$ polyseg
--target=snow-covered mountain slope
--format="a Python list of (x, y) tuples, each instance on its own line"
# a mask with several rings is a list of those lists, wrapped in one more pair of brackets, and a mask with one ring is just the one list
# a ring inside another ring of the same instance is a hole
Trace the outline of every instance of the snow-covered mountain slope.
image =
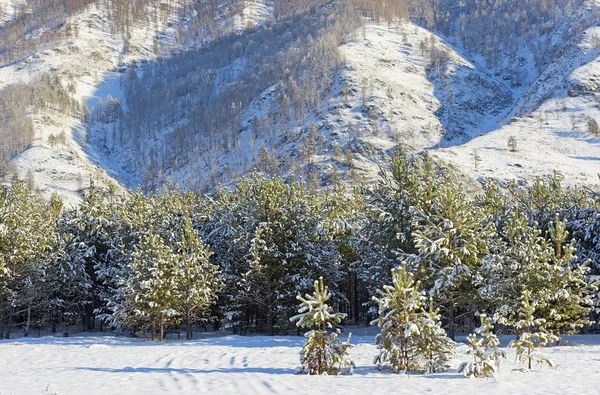
[[(241, 115), (241, 127), (232, 148), (207, 152), (200, 146), (197, 158), (179, 159), (176, 166), (170, 165), (160, 168), (161, 180), (170, 179), (188, 188), (208, 190), (218, 182), (227, 183), (255, 168), (268, 172), (274, 171), (267, 162), (277, 162), (276, 172), (286, 175), (294, 174), (309, 178), (322, 185), (338, 175), (351, 181), (374, 179), (389, 153), (399, 144), (416, 151), (468, 139), (474, 129), (480, 131), (489, 123), (507, 112), (513, 102), (512, 94), (505, 85), (478, 68), (438, 37), (410, 22), (395, 28), (369, 22), (352, 40), (343, 44), (338, 50), (346, 65), (331, 76), (329, 89), (318, 110), (307, 111), (282, 122), (282, 97), (290, 93), (289, 89), (277, 84), (266, 89), (244, 109)], [(176, 134), (173, 128), (164, 128), (162, 137), (151, 135), (141, 144), (161, 156), (155, 163), (165, 162), (161, 149), (171, 149)], [(137, 156), (134, 149), (122, 150), (118, 147), (105, 152), (124, 168), (134, 168), (130, 164)], [(139, 172), (127, 176), (129, 185), (146, 184), (148, 177)], [(123, 91), (112, 92), (113, 97), (123, 97)], [(228, 68), (238, 70), (235, 60)], [(160, 179), (149, 182), (153, 189)], [(107, 81), (106, 86), (116, 86), (115, 82)], [(421, 48), (429, 40), (431, 48)], [(138, 70), (143, 77), (145, 68)]]
[[(78, 26), (78, 36), (47, 50), (36, 53), (24, 60), (0, 69), (0, 87), (19, 82), (28, 82), (46, 72), (59, 76), (65, 85), (72, 82), (74, 89), (74, 98), (79, 101), (93, 97), (97, 85), (103, 80), (104, 76), (122, 64), (155, 56), (152, 51), (153, 35), (143, 29), (134, 29), (127, 54), (123, 50), (123, 40), (118, 36), (110, 34), (107, 22), (107, 8), (102, 6), (91, 6), (82, 13), (70, 18), (69, 23), (73, 26)], [(34, 116), (35, 139), (27, 150), (14, 159), (21, 176), (29, 172), (33, 173), (35, 184), (47, 195), (56, 191), (67, 203), (77, 202), (81, 190), (87, 187), (92, 178), (104, 185), (112, 179), (103, 169), (102, 163), (94, 161), (93, 152), (87, 149), (85, 141), (85, 132), (79, 119), (57, 110), (50, 109)], [(57, 135), (64, 131), (67, 137), (66, 145), (58, 144), (53, 147), (49, 140), (50, 135)]]
[[(240, 135), (241, 145), (254, 148), (245, 151), (244, 167), (240, 167), (239, 156), (229, 157), (225, 154), (219, 158), (220, 165), (238, 169), (240, 175), (258, 161), (260, 144), (275, 148), (281, 162), (290, 157), (301, 163), (302, 141), (309, 136), (312, 122), (317, 126), (320, 144), (307, 169), (297, 165), (287, 171), (310, 176), (311, 169), (319, 169), (321, 182), (326, 182), (338, 172), (349, 180), (376, 178), (380, 164), (384, 164), (387, 156), (398, 144), (418, 152), (427, 149), (443, 160), (475, 178), (496, 177), (503, 180), (524, 179), (551, 174), (556, 170), (564, 174), (568, 183), (596, 184), (600, 168), (598, 139), (587, 133), (588, 116), (597, 118), (600, 114), (593, 96), (568, 97), (569, 89), (562, 87), (575, 77), (591, 91), (595, 90), (593, 62), (569, 74), (569, 78), (549, 78), (546, 73), (539, 79), (563, 88), (564, 99), (558, 98), (527, 108), (534, 101), (540, 102), (541, 81), (528, 91), (520, 87), (511, 88), (509, 83), (491, 76), (450, 46), (440, 37), (435, 37), (437, 51), (442, 51), (444, 60), (439, 67), (432, 66), (431, 55), (422, 52), (421, 43), (433, 37), (430, 32), (407, 22), (399, 30), (372, 23), (359, 31), (354, 39), (340, 47), (347, 65), (335, 77), (325, 112), (308, 117), (304, 124), (291, 128), (293, 132), (281, 136), (275, 142), (255, 141), (250, 143), (255, 118), (274, 110), (275, 86), (246, 110), (244, 131)], [(509, 152), (507, 142), (513, 134), (517, 140), (517, 152)], [(520, 119), (510, 115), (521, 111), (528, 115)], [(348, 149), (353, 154), (350, 165), (345, 154)], [(594, 28), (583, 35), (593, 38)], [(587, 39), (579, 47), (586, 47)], [(572, 49), (565, 56), (571, 58)], [(540, 115), (544, 120), (540, 127)]]
[[(508, 123), (493, 132), (462, 145), (451, 147), (437, 151), (435, 155), (476, 178), (495, 177), (504, 180), (516, 179), (523, 180), (545, 175), (557, 170), (563, 174), (568, 184), (600, 184), (600, 136), (592, 134), (589, 128), (590, 119), (600, 121), (600, 113), (597, 89), (600, 84), (600, 27), (593, 27), (583, 32), (583, 40), (565, 48), (564, 55), (550, 66), (521, 98), (511, 113)], [(510, 152), (508, 142), (512, 135), (516, 140), (516, 152)]]
[(26, 2), (25, 0), (0, 0), (0, 26), (5, 23), (9, 21), (14, 17), (15, 13), (19, 8), (19, 7), (23, 6)]
[[(108, 7), (104, 2), (100, 2), (69, 18), (67, 22), (77, 34), (51, 48), (37, 52), (23, 60), (0, 68), (0, 88), (10, 84), (31, 82), (44, 73), (49, 73), (60, 78), (64, 86), (68, 85), (75, 101), (93, 106), (99, 98), (105, 99), (109, 96), (122, 99), (119, 83), (124, 65), (155, 60), (159, 56), (166, 55), (174, 48), (199, 45), (201, 40), (184, 39), (184, 44), (177, 43), (181, 30), (177, 26), (188, 26), (191, 22), (178, 20), (178, 13), (160, 14), (161, 7), (148, 8), (148, 19), (162, 21), (161, 25), (137, 23), (131, 30), (129, 39), (125, 41), (122, 35), (111, 32)], [(118, 166), (118, 161), (103, 155), (100, 149), (92, 144), (88, 135), (89, 129), (77, 118), (56, 109), (49, 108), (38, 114), (33, 114), (35, 138), (29, 148), (15, 157), (14, 162), (21, 178), (28, 173), (32, 174), (36, 185), (47, 196), (56, 191), (68, 204), (77, 202), (81, 191), (88, 187), (92, 179), (101, 184), (118, 181), (128, 186), (135, 186), (135, 180), (126, 179), (127, 169)], [(242, 19), (235, 15), (236, 20), (222, 22), (227, 26), (232, 26), (231, 32), (240, 31), (250, 26), (258, 26), (273, 15), (268, 5), (273, 2), (264, 0), (250, 4)], [(16, 0), (1, 0), (4, 21), (10, 21)], [(67, 136), (66, 144), (51, 144), (49, 136), (56, 136), (63, 132)], [(220, 34), (229, 34), (224, 29)]]
[[(296, 115), (281, 117), (291, 88), (284, 78), (252, 96), (241, 108), (234, 101), (228, 109), (234, 119), (224, 130), (203, 130), (199, 133), (224, 133), (222, 138), (186, 143), (193, 120), (166, 112), (177, 99), (185, 112), (203, 96), (199, 88), (178, 98), (155, 104), (146, 111), (165, 114), (167, 121), (159, 120), (136, 141), (122, 137), (124, 125), (132, 130), (126, 89), (132, 70), (140, 81), (161, 70), (161, 66), (174, 67), (178, 60), (172, 53), (208, 47), (197, 55), (203, 58), (218, 56), (228, 43), (236, 45), (228, 62), (217, 61), (218, 67), (199, 70), (213, 75), (216, 95), (249, 75), (248, 62), (258, 45), (277, 44), (269, 34), (277, 23), (273, 0), (243, 1), (241, 10), (223, 6), (213, 24), (203, 30), (200, 7), (183, 20), (178, 12), (160, 13), (161, 7), (147, 8), (147, 19), (155, 23), (134, 23), (127, 41), (111, 30), (108, 5), (101, 1), (68, 18), (68, 25), (76, 27), (77, 35), (0, 69), (0, 88), (9, 84), (32, 81), (47, 72), (60, 77), (75, 101), (88, 104), (91, 112), (98, 103), (116, 102), (126, 115), (120, 122), (86, 122), (51, 107), (33, 115), (36, 138), (28, 149), (13, 159), (21, 178), (31, 172), (37, 185), (47, 194), (57, 192), (69, 202), (75, 202), (92, 177), (102, 184), (114, 179), (126, 187), (141, 185), (149, 191), (170, 180), (186, 188), (202, 191), (212, 190), (218, 183), (229, 183), (255, 168), (268, 173), (300, 175), (321, 186), (338, 177), (350, 182), (375, 179), (390, 152), (399, 145), (417, 152), (430, 149), (438, 157), (475, 178), (490, 177), (525, 179), (559, 170), (571, 182), (596, 183), (600, 167), (598, 138), (587, 133), (589, 118), (600, 118), (595, 93), (600, 80), (598, 27), (590, 27), (572, 42), (560, 42), (560, 38), (580, 20), (582, 25), (594, 24), (589, 1), (558, 29), (553, 40), (562, 46), (561, 55), (546, 67), (538, 77), (532, 54), (525, 51), (517, 57), (526, 71), (520, 86), (499, 71), (490, 71), (480, 55), (467, 53), (455, 38), (446, 38), (410, 22), (391, 24), (369, 22), (339, 45), (340, 67), (331, 74), (327, 70), (318, 85), (327, 93), (306, 110), (288, 106), (287, 111)], [(289, 25), (303, 23), (298, 36), (328, 44), (329, 36), (318, 37), (307, 20), (329, 14), (313, 11), (283, 21)], [(0, 16), (0, 23), (11, 19), (13, 0), (0, 0), (4, 11)], [(281, 42), (289, 41), (288, 53), (300, 50), (301, 41), (293, 42), (287, 32), (281, 35)], [(65, 132), (67, 144), (51, 144), (49, 138)], [(509, 152), (507, 145), (511, 135), (517, 140), (517, 152)], [(227, 40), (230, 35), (245, 37), (248, 41)], [(211, 36), (217, 44), (210, 47)]]

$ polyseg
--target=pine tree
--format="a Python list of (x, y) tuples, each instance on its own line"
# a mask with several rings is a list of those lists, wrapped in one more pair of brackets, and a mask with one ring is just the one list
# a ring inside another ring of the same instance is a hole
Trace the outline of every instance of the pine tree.
[(479, 211), (466, 197), (452, 177), (446, 177), (428, 203), (422, 204), (420, 208), (415, 210), (413, 224), (414, 230), (413, 235), (417, 252), (414, 256), (405, 256), (418, 270), (423, 279), (423, 284), (437, 303), (442, 306), (451, 338), (454, 338), (455, 326), (455, 314), (458, 309), (465, 311), (474, 311), (477, 294), (476, 279), (478, 278), (481, 259), (487, 254), (488, 240), (494, 237), (496, 231), (492, 223), (481, 221), (484, 217)]
[(561, 221), (559, 215), (555, 214), (555, 220), (549, 224), (549, 232), (554, 248), (551, 264), (554, 271), (548, 285), (554, 290), (554, 296), (547, 306), (546, 321), (545, 328), (559, 337), (563, 334), (573, 334), (589, 322), (589, 315), (592, 302), (591, 298), (592, 290), (586, 281), (586, 277), (589, 270), (587, 262), (580, 264), (574, 264), (576, 251), (574, 239), (569, 244), (565, 243), (570, 233), (566, 230), (567, 226), (566, 221)]
[(361, 230), (356, 236), (355, 244), (361, 258), (353, 265), (358, 275), (359, 279), (365, 283), (369, 294), (375, 294), (381, 285), (390, 283), (392, 270), (398, 265), (398, 252), (409, 253), (414, 253), (412, 209), (417, 206), (420, 198), (424, 193), (422, 186), (432, 186), (435, 182), (429, 178), (425, 168), (428, 163), (424, 163), (418, 158), (411, 160), (407, 154), (399, 150), (394, 153), (391, 160), (391, 172), (383, 170), (383, 177), (374, 188), (366, 191), (366, 208), (361, 219), (363, 225)]
[(492, 376), (499, 371), (501, 363), (501, 359), (506, 357), (505, 353), (498, 349), (500, 343), (496, 335), (492, 332), (493, 326), (490, 319), (484, 314), (480, 314), (481, 326), (468, 336), (466, 341), (470, 348), (467, 353), (473, 356), (473, 360), (468, 362), (463, 362), (459, 367), (458, 372), (463, 374), (467, 377), (487, 377)]
[(543, 237), (536, 223), (530, 225), (527, 216), (514, 210), (508, 214), (506, 222), (500, 225), (502, 238), (497, 245), (490, 247), (494, 251), (486, 259), (482, 267), (481, 279), (484, 284), (480, 289), (480, 294), (494, 315), (495, 322), (514, 327), (519, 319), (518, 312), (522, 302), (522, 292), (527, 291), (536, 303), (536, 314), (545, 320), (545, 328), (556, 335), (572, 333), (586, 323), (591, 305), (591, 290), (585, 280), (588, 269), (586, 264), (574, 264), (574, 243), (566, 244), (567, 233), (565, 223), (560, 221), (558, 217), (550, 225), (549, 237)]
[(422, 350), (417, 345), (422, 329), (423, 307), (426, 299), (424, 293), (419, 290), (421, 282), (415, 282), (412, 274), (408, 272), (405, 263), (400, 268), (392, 270), (392, 285), (384, 285), (383, 290), (377, 290), (379, 297), (372, 297), (379, 306), (379, 318), (373, 321), (371, 325), (377, 324), (382, 332), (376, 336), (376, 342), (379, 352), (374, 361), (379, 369), (388, 368), (394, 373), (418, 371), (424, 370)]
[(429, 301), (429, 309), (423, 311), (420, 322), (420, 335), (415, 339), (415, 343), (419, 351), (423, 354), (424, 366), (424, 372), (427, 374), (446, 371), (451, 367), (449, 363), (455, 355), (455, 343), (447, 335), (445, 331), (441, 326), (439, 309), (434, 309), (432, 298)]
[(541, 355), (539, 349), (544, 347), (550, 342), (558, 340), (558, 337), (546, 331), (545, 326), (546, 320), (542, 318), (535, 318), (536, 309), (535, 304), (530, 302), (531, 291), (523, 291), (521, 299), (521, 305), (518, 312), (518, 320), (515, 324), (515, 327), (520, 333), (518, 340), (511, 342), (511, 346), (515, 348), (517, 352), (516, 359), (520, 362), (526, 364), (530, 371), (532, 368), (532, 363), (535, 362), (553, 367), (553, 362), (545, 356)]
[(60, 213), (60, 207), (53, 209), (27, 188), (26, 184), (17, 180), (10, 186), (0, 186), (0, 327), (4, 329), (0, 337), (10, 338), (14, 324), (14, 320), (19, 312), (23, 310), (30, 316), (33, 304), (40, 296), (39, 284), (43, 283), (44, 277), (43, 267), (46, 259), (56, 244), (55, 232), (57, 220)]
[[(87, 271), (86, 264), (87, 249), (85, 243), (77, 242), (73, 234), (66, 232), (58, 234), (58, 244), (55, 252), (50, 256), (45, 268), (46, 280), (43, 285), (44, 290), (49, 296), (47, 308), (60, 313), (55, 319), (63, 325), (63, 337), (69, 337), (71, 327), (75, 325), (79, 317), (78, 312), (83, 312), (93, 304), (93, 297), (91, 290), (94, 286), (92, 275)], [(66, 231), (67, 227), (64, 221), (60, 221), (61, 231)]]
[(300, 296), (296, 297), (301, 303), (298, 315), (291, 317), (289, 321), (296, 322), (297, 327), (312, 329), (304, 335), (307, 339), (301, 353), (301, 366), (297, 373), (305, 373), (313, 375), (348, 374), (353, 372), (354, 364), (348, 357), (348, 351), (351, 347), (350, 342), (350, 334), (346, 342), (341, 342), (338, 338), (340, 331), (337, 327), (328, 335), (328, 331), (336, 327), (347, 314), (341, 313), (333, 313), (333, 308), (327, 304), (332, 295), (324, 284), (322, 276), (314, 285), (314, 291), (312, 295), (306, 294), (304, 298)]
[(181, 314), (186, 325), (186, 340), (192, 340), (192, 326), (200, 319), (205, 318), (208, 308), (217, 300), (217, 294), (222, 288), (222, 281), (219, 274), (219, 268), (209, 262), (210, 251), (208, 246), (202, 243), (199, 236), (192, 227), (190, 219), (186, 218), (180, 241), (176, 243), (175, 249), (177, 298), (177, 309)]
[(510, 136), (508, 140), (508, 147), (510, 152), (517, 152), (517, 145), (518, 147), (517, 141), (515, 136)]
[(115, 321), (123, 327), (137, 329), (138, 333), (150, 332), (153, 341), (162, 341), (166, 330), (169, 324), (177, 323), (181, 314), (174, 308), (177, 302), (176, 265), (172, 249), (156, 234), (141, 237), (140, 245), (134, 248), (128, 277), (121, 280), (120, 289), (123, 294), (124, 303), (115, 306)]

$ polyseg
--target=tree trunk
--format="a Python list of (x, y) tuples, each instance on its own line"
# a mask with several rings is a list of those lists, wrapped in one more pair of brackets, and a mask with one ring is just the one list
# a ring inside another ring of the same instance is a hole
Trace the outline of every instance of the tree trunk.
[(192, 329), (192, 324), (190, 319), (188, 317), (186, 324), (186, 340), (192, 340), (193, 336)]
[(13, 322), (14, 308), (15, 307), (11, 307), (8, 312), (8, 321), (5, 335), (5, 339), (10, 339)]
[(25, 338), (29, 336), (29, 329), (31, 321), (31, 309), (30, 304), (27, 309), (27, 319), (24, 334)]
[(267, 315), (267, 323), (270, 337), (274, 335), (274, 316), (272, 310), (273, 309), (269, 309)]
[(446, 316), (448, 324), (448, 335), (454, 342), (455, 338), (455, 327), (454, 318), (455, 320), (454, 313), (454, 302), (450, 301), (447, 306), (446, 312)]
[(162, 342), (164, 339), (164, 316), (161, 312), (160, 330), (160, 341)]
[(358, 278), (356, 273), (354, 271), (353, 275), (354, 289), (354, 300), (355, 304), (354, 308), (355, 312), (355, 319), (356, 323), (360, 325), (360, 304), (358, 292)]

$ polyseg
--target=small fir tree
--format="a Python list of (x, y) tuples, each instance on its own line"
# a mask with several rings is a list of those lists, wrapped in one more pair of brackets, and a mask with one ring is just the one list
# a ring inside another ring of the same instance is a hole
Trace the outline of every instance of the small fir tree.
[(515, 348), (517, 352), (516, 358), (518, 362), (525, 363), (530, 371), (532, 368), (532, 363), (535, 362), (553, 367), (554, 365), (552, 361), (539, 353), (539, 348), (545, 347), (549, 342), (558, 340), (557, 336), (547, 332), (544, 326), (547, 320), (540, 318), (535, 318), (534, 314), (536, 310), (535, 305), (530, 302), (530, 291), (523, 291), (521, 299), (521, 306), (519, 310), (519, 320), (515, 323), (515, 327), (520, 333), (519, 339), (511, 343), (511, 346)]
[(481, 326), (467, 337), (467, 344), (472, 348), (466, 352), (473, 356), (473, 360), (469, 362), (463, 362), (457, 371), (467, 377), (488, 377), (493, 376), (500, 369), (501, 363), (501, 359), (506, 357), (505, 353), (498, 349), (499, 345), (499, 341), (496, 335), (492, 332), (493, 326), (490, 319), (484, 314), (480, 314)]
[(343, 342), (338, 339), (341, 330), (336, 328), (329, 335), (328, 330), (339, 324), (346, 314), (342, 313), (333, 313), (333, 308), (327, 304), (332, 295), (325, 285), (322, 277), (314, 283), (314, 291), (312, 295), (306, 294), (305, 297), (296, 296), (301, 303), (298, 315), (291, 317), (289, 321), (296, 322), (297, 327), (312, 329), (304, 335), (307, 339), (300, 355), (301, 366), (297, 372), (314, 375), (349, 374), (353, 372), (354, 364), (348, 357), (348, 352), (351, 347), (350, 342), (350, 334), (347, 341)]

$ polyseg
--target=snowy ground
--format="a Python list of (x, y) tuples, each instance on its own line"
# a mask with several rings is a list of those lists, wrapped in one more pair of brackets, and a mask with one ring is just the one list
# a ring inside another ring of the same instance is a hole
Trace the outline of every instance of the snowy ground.
[(392, 394), (440, 393), (557, 394), (587, 394), (598, 393), (598, 379), (600, 372), (600, 335), (575, 336), (565, 339), (566, 346), (550, 348), (543, 352), (558, 365), (556, 369), (537, 368), (532, 372), (523, 372), (514, 363), (514, 351), (507, 350), (508, 357), (502, 371), (496, 379), (465, 379), (454, 370), (466, 358), (464, 345), (459, 345), (457, 357), (450, 372), (425, 376), (393, 375), (376, 371), (371, 362), (376, 352), (373, 335), (359, 329), (354, 331), (352, 356), (357, 366), (356, 375), (340, 377), (299, 376), (294, 374), (303, 337), (265, 337), (211, 336), (191, 342), (175, 341), (159, 344), (130, 339), (96, 335), (64, 339), (48, 337), (0, 341), (0, 395), (17, 394), (178, 394), (191, 393), (234, 394)]

